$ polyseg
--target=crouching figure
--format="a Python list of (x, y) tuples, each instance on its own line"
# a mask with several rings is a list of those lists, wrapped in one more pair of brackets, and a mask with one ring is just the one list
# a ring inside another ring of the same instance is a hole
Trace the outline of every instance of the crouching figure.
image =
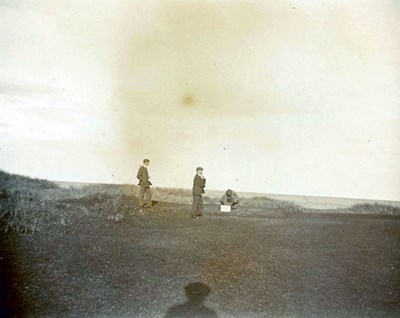
[(232, 209), (233, 208), (237, 207), (239, 203), (239, 196), (233, 190), (229, 189), (225, 192), (225, 193), (220, 199), (221, 206), (222, 205), (230, 205)]

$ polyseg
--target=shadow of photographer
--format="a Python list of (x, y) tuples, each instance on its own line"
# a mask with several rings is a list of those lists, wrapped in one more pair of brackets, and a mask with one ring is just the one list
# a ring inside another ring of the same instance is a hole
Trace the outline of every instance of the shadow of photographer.
[(207, 296), (211, 293), (211, 289), (206, 285), (198, 282), (188, 284), (185, 288), (185, 291), (187, 299), (186, 303), (175, 305), (169, 308), (165, 316), (166, 318), (179, 317), (208, 317), (213, 318), (218, 316), (215, 311), (207, 307), (204, 303)]

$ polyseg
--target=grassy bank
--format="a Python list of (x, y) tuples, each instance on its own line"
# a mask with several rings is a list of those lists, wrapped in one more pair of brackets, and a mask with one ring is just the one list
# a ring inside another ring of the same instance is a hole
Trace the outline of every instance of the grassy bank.
[[(99, 217), (119, 221), (125, 218), (143, 212), (138, 208), (137, 199), (139, 188), (135, 185), (114, 185), (104, 184), (92, 185), (76, 188), (63, 188), (50, 181), (11, 174), (0, 170), (0, 219), (5, 231), (15, 231), (19, 233), (30, 233), (41, 232), (51, 227), (58, 226), (62, 227), (73, 224), (78, 218), (94, 218)], [(289, 201), (272, 199), (265, 196), (243, 197), (240, 204), (243, 210), (235, 215), (240, 216), (258, 212), (274, 210), (284, 214), (300, 213), (309, 211)], [(191, 204), (191, 191), (187, 189), (163, 188), (155, 188), (153, 192), (153, 199), (156, 201), (187, 205)], [(329, 210), (330, 213), (374, 214), (390, 215), (400, 215), (400, 208), (396, 207), (377, 204), (357, 204), (347, 209)], [(206, 195), (203, 202), (207, 205), (218, 205), (219, 197), (211, 197)], [(314, 210), (311, 212), (328, 212), (325, 210)]]
[(75, 219), (86, 217), (97, 217), (120, 218), (129, 213), (132, 214), (138, 212), (136, 198), (138, 189), (133, 186), (97, 185), (92, 186), (88, 186), (78, 189), (76, 188), (64, 189), (49, 181), (10, 174), (0, 170), (0, 219), (6, 231), (14, 231), (21, 233), (41, 232), (52, 226), (65, 226), (73, 223)]

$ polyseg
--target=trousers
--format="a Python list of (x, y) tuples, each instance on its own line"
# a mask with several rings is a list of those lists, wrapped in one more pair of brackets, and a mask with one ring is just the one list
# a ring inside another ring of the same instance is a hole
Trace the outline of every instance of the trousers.
[(202, 215), (203, 207), (203, 200), (201, 195), (197, 196), (194, 195), (193, 197), (192, 212), (192, 216), (195, 216)]
[(152, 204), (151, 197), (151, 191), (150, 187), (140, 187), (139, 200), (139, 205), (142, 206), (143, 206), (144, 197), (146, 194), (146, 205), (147, 207), (151, 207), (151, 202)]

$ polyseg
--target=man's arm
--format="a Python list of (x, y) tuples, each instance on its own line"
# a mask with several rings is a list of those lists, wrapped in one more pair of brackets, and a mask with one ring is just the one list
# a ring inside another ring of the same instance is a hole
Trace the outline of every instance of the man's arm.
[(143, 170), (143, 169), (144, 168), (140, 167), (137, 174), (137, 178), (140, 180), (144, 180), (142, 178)]
[(205, 179), (203, 179), (199, 176), (197, 174), (194, 179), (194, 183), (195, 185), (200, 187), (203, 188), (205, 187)]
[(225, 193), (220, 199), (220, 203), (224, 205), (227, 203), (227, 197)]

